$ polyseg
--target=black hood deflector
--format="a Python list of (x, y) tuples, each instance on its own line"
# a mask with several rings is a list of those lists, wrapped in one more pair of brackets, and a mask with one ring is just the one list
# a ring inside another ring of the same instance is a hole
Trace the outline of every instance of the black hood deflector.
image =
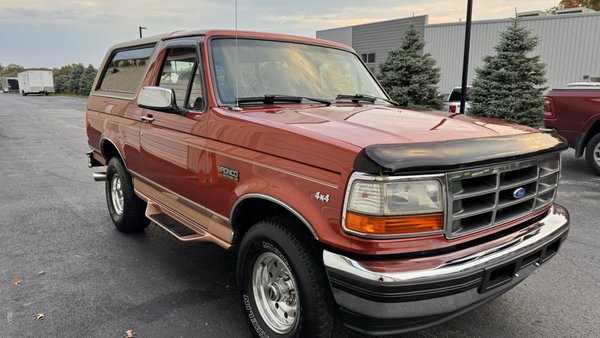
[(388, 175), (403, 173), (432, 173), (518, 159), (568, 149), (568, 144), (564, 139), (556, 134), (537, 133), (443, 141), (437, 142), (370, 145), (363, 149), (357, 156), (354, 162), (354, 171), (372, 174)]

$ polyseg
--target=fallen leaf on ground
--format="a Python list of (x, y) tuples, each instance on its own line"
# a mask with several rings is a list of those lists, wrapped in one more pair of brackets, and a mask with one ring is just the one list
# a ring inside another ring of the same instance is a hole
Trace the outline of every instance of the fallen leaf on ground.
[(122, 337), (124, 338), (134, 338), (136, 335), (133, 331), (132, 329), (129, 329), (125, 331), (125, 336)]
[(11, 281), (12, 285), (20, 285), (22, 284), (22, 280), (18, 278), (16, 278)]
[(36, 319), (39, 320), (43, 320), (45, 316), (44, 313), (39, 313), (37, 314), (36, 315)]

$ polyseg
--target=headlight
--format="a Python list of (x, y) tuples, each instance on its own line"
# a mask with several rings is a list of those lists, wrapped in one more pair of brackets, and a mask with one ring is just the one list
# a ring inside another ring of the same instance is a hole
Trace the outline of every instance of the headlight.
[(398, 215), (433, 213), (442, 211), (441, 200), (441, 190), (439, 181), (431, 180), (427, 181), (387, 182), (369, 181), (355, 181), (351, 188), (348, 210), (365, 214), (385, 216)]
[(433, 179), (413, 180), (371, 181), (357, 180), (353, 181), (348, 195), (345, 219), (345, 228), (351, 232), (373, 236), (394, 237), (394, 235), (428, 234), (443, 231), (443, 201), (440, 181)]

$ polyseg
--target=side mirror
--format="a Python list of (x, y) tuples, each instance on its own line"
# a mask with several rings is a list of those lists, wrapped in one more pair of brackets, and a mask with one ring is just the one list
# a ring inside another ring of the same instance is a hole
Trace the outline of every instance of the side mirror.
[(173, 90), (168, 88), (159, 87), (153, 86), (147, 86), (142, 88), (139, 94), (137, 99), (137, 103), (139, 107), (151, 109), (161, 111), (178, 111), (175, 98), (175, 94)]

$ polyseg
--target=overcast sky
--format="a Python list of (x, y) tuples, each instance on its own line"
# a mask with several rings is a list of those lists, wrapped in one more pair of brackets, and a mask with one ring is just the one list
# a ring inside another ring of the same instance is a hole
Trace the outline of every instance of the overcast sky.
[[(72, 63), (90, 63), (97, 67), (109, 46), (138, 37), (138, 26), (148, 27), (143, 35), (154, 35), (181, 29), (234, 28), (234, 0), (82, 0), (0, 0), (0, 63), (4, 65), (15, 63), (28, 67), (57, 67)], [(429, 23), (454, 22), (466, 17), (466, 0), (379, 0), (375, 1), (355, 0), (306, 0), (300, 1), (254, 0), (238, 0), (238, 29), (274, 32), (313, 37), (318, 30), (398, 18), (409, 17), (413, 15), (429, 15)], [(557, 4), (560, 0), (474, 0), (474, 20), (514, 17), (515, 6), (518, 11), (544, 10)]]

